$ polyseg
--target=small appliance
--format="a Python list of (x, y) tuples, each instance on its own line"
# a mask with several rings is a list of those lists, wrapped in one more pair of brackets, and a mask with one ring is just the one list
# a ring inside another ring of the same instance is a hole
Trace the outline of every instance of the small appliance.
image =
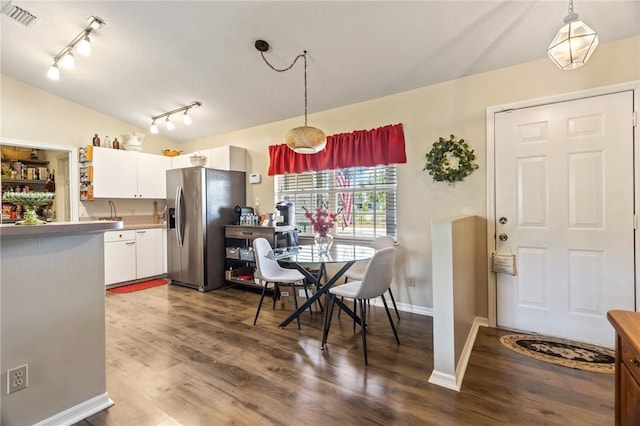
[(277, 214), (275, 222), (275, 226), (295, 226), (295, 211), (293, 203), (286, 201), (280, 201), (275, 206)]

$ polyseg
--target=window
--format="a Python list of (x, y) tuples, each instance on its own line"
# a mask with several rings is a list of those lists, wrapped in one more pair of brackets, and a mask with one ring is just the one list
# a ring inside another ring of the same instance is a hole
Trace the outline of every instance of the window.
[(329, 211), (341, 211), (335, 229), (336, 238), (372, 238), (383, 235), (396, 236), (397, 168), (394, 164), (389, 166), (362, 167), (292, 174), (276, 175), (275, 182), (276, 201), (288, 201), (294, 203), (296, 224), (302, 234), (311, 235), (312, 231), (309, 221), (304, 215), (304, 208), (312, 210), (323, 203), (328, 206)]

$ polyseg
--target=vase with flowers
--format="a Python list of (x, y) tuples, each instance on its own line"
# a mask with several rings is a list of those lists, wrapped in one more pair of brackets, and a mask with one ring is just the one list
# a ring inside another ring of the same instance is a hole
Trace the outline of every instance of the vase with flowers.
[(320, 253), (325, 254), (329, 251), (333, 243), (333, 235), (329, 232), (335, 225), (337, 215), (341, 212), (328, 212), (326, 203), (323, 203), (313, 211), (309, 210), (304, 206), (305, 216), (311, 223), (314, 233), (314, 242)]

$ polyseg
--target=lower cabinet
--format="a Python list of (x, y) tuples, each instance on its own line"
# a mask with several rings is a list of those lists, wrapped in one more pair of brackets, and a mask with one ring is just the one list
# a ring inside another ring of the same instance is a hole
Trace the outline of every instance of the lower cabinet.
[(151, 228), (146, 229), (111, 231), (105, 233), (104, 263), (105, 267), (105, 286), (164, 274), (163, 228)]

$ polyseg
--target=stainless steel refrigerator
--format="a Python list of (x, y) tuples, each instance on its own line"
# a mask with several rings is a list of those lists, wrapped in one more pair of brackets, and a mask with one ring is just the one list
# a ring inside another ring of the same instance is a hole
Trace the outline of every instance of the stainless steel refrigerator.
[(166, 175), (168, 216), (167, 229), (168, 276), (174, 284), (190, 287), (203, 292), (222, 287), (224, 283), (224, 226), (233, 223), (235, 215), (233, 207), (246, 204), (245, 172), (227, 171), (198, 167), (167, 170)]

